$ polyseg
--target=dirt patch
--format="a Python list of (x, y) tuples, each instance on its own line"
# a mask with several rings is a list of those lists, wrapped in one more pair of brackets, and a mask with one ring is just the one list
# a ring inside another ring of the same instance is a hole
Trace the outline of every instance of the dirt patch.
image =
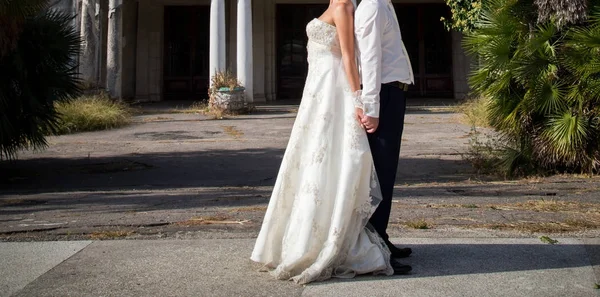
[(158, 117), (145, 118), (144, 117), (143, 122), (161, 122), (173, 120), (174, 119), (170, 117), (166, 117), (156, 116)]
[(505, 230), (532, 233), (559, 233), (572, 232), (600, 228), (600, 222), (591, 222), (580, 220), (572, 220), (568, 219), (563, 222), (522, 222), (512, 223), (490, 224), (475, 224), (468, 227), (473, 228), (482, 228), (498, 230)]
[(237, 139), (242, 137), (244, 134), (234, 126), (223, 126), (224, 132), (229, 135)]
[(267, 210), (267, 206), (250, 206), (246, 207), (240, 207), (229, 210), (230, 213), (252, 212), (263, 212)]
[(447, 227), (455, 227), (463, 229), (482, 229), (508, 231), (519, 233), (552, 233), (564, 234), (600, 230), (600, 203), (584, 202), (569, 200), (541, 199), (537, 200), (528, 200), (509, 203), (422, 203), (416, 204), (395, 202), (392, 218), (398, 218), (390, 225), (401, 230), (405, 228), (412, 229), (429, 229), (434, 225), (436, 229)]
[(213, 215), (215, 216), (195, 217), (188, 220), (174, 223), (175, 225), (182, 226), (210, 225), (245, 225), (251, 222), (248, 220), (235, 220), (225, 215)]
[(93, 232), (89, 234), (89, 238), (93, 240), (108, 240), (124, 238), (136, 233), (132, 231), (118, 230), (116, 231), (99, 231)]
[(542, 199), (540, 200), (529, 200), (529, 201), (510, 204), (501, 204), (487, 205), (487, 207), (493, 207), (500, 210), (527, 210), (539, 212), (568, 212), (591, 213), (600, 213), (600, 203), (584, 203), (576, 201), (568, 201), (546, 200)]
[(0, 199), (0, 206), (5, 207), (10, 207), (31, 206), (40, 205), (48, 202), (46, 201), (48, 200), (39, 200), (19, 199)]
[(190, 135), (190, 131), (166, 131), (164, 132), (144, 132), (134, 133), (133, 136), (139, 139), (152, 140), (187, 140), (204, 139), (200, 136)]

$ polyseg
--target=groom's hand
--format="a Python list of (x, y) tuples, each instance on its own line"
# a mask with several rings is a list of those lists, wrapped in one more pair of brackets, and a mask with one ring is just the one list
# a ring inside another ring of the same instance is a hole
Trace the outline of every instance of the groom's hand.
[(368, 134), (369, 133), (373, 133), (377, 130), (379, 123), (379, 118), (375, 118), (364, 115), (363, 116), (361, 120), (362, 125), (364, 126)]

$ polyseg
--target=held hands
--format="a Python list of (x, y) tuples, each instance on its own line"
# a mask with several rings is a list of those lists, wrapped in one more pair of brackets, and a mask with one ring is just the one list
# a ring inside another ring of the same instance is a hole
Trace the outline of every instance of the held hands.
[(363, 129), (365, 129), (367, 133), (373, 133), (377, 130), (379, 123), (379, 119), (377, 118), (370, 117), (364, 114), (362, 100), (362, 90), (358, 90), (353, 93), (353, 97), (355, 108), (355, 112), (357, 120)]
[(373, 133), (377, 130), (379, 123), (379, 118), (374, 118), (369, 116), (363, 115), (361, 122), (364, 128), (366, 129), (367, 133)]

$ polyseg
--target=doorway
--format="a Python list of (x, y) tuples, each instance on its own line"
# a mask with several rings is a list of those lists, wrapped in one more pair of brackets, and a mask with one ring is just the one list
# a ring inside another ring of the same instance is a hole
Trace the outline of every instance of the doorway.
[(169, 100), (199, 100), (206, 99), (209, 85), (209, 44), (210, 6), (166, 6), (164, 14), (164, 74), (163, 78), (164, 86), (164, 99)]
[(446, 30), (440, 20), (442, 16), (448, 19), (449, 11), (445, 4), (394, 4), (395, 9), (401, 29), (403, 40), (412, 64), (415, 82), (409, 89), (408, 97), (453, 97), (452, 58), (452, 44), (451, 33)]

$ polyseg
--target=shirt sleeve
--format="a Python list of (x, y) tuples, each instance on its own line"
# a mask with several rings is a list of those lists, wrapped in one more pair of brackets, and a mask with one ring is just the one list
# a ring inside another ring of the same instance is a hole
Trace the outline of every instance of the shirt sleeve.
[(361, 75), (363, 87), (362, 94), (364, 109), (364, 114), (374, 118), (379, 118), (380, 99), (379, 94), (381, 87), (382, 39), (384, 24), (383, 14), (379, 11), (377, 3), (363, 3), (367, 4), (356, 17), (356, 39), (360, 53)]

